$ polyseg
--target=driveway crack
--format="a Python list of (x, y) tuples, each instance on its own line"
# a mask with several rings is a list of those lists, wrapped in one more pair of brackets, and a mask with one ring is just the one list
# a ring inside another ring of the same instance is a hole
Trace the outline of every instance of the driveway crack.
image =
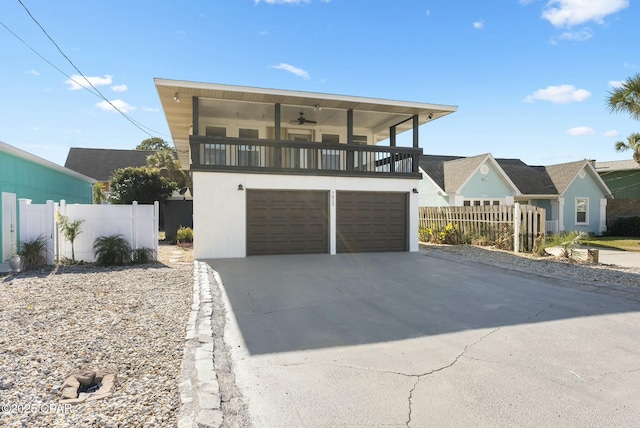
[(536, 318), (543, 313), (552, 308), (552, 304), (549, 303), (547, 307), (539, 311), (535, 314), (532, 316), (528, 316), (526, 320), (526, 321), (530, 321), (532, 319)]
[(463, 350), (455, 358), (451, 363), (441, 367), (422, 374), (414, 375), (406, 375), (404, 376), (416, 377), (416, 380), (412, 388), (409, 393), (408, 402), (409, 406), (408, 413), (408, 418), (406, 424), (407, 428), (411, 428), (412, 413), (413, 401), (413, 394), (418, 385), (422, 378), (447, 369), (453, 367), (465, 354), (468, 350), (480, 342), (487, 337), (495, 333), (501, 329), (501, 327), (498, 327), (483, 335), (478, 339), (474, 342), (465, 346)]

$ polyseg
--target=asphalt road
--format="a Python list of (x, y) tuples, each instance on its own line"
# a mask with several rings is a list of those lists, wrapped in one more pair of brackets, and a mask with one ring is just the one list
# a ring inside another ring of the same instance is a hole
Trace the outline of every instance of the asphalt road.
[(273, 256), (208, 261), (223, 279), (223, 295), (229, 310), (225, 334), (238, 384), (247, 405), (249, 416), (255, 427), (430, 427), (465, 426), (486, 427), (513, 426), (533, 427), (640, 426), (640, 297), (615, 295), (600, 287), (596, 292), (574, 283), (506, 270), (449, 257), (436, 258), (421, 252), (347, 255)]

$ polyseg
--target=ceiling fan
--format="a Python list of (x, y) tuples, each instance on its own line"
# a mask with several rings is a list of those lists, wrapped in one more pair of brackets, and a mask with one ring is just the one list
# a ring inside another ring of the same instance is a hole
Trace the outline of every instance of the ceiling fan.
[(296, 119), (290, 121), (291, 124), (305, 125), (306, 124), (316, 124), (317, 122), (313, 120), (308, 119), (303, 116), (304, 112), (300, 112), (300, 116)]

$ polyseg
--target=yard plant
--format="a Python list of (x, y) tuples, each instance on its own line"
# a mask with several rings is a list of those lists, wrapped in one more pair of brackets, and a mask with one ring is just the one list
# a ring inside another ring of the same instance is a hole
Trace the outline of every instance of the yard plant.
[(188, 227), (184, 227), (182, 226), (177, 230), (176, 237), (176, 243), (192, 243), (194, 238), (194, 234), (192, 229)]
[(72, 254), (72, 262), (75, 263), (75, 259), (74, 242), (77, 237), (81, 232), (81, 226), (84, 221), (80, 219), (70, 220), (68, 216), (58, 214), (58, 222), (60, 229), (62, 233), (65, 237), (71, 244)]
[(20, 242), (18, 253), (22, 260), (24, 270), (32, 270), (37, 269), (45, 265), (46, 263), (47, 244), (46, 239), (42, 234), (36, 238)]
[(132, 263), (137, 264), (145, 264), (150, 263), (156, 260), (155, 253), (153, 249), (145, 247), (141, 247), (132, 251)]
[(120, 234), (116, 234), (114, 235), (102, 236), (95, 239), (93, 246), (93, 249), (97, 264), (102, 266), (123, 265), (126, 263), (131, 261), (131, 247), (127, 240)]

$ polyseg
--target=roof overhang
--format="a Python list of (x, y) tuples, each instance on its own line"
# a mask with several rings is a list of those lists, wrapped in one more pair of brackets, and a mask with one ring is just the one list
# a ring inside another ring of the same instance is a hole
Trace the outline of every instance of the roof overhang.
[(1, 141), (0, 142), (0, 151), (2, 151), (13, 155), (32, 162), (47, 168), (60, 172), (67, 175), (92, 184), (97, 182), (97, 180), (60, 165), (37, 156), (31, 153), (22, 150)]
[(193, 121), (193, 97), (198, 97), (200, 116), (208, 116), (226, 119), (260, 121), (273, 124), (275, 119), (274, 104), (281, 104), (281, 123), (287, 125), (303, 111), (305, 118), (318, 122), (315, 126), (346, 126), (346, 110), (353, 110), (354, 128), (368, 128), (376, 137), (376, 142), (389, 137), (389, 128), (397, 124), (396, 132), (400, 133), (413, 128), (412, 120), (407, 120), (417, 115), (419, 126), (457, 111), (455, 106), (340, 95), (215, 84), (155, 78), (155, 83), (178, 155), (183, 165), (188, 165), (188, 143)]

